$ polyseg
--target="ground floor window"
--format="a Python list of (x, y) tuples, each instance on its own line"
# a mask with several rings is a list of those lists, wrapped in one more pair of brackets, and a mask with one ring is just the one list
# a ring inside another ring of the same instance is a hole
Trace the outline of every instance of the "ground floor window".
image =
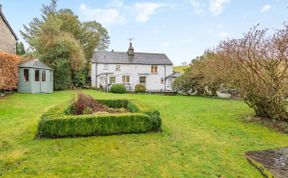
[(116, 77), (109, 77), (110, 84), (112, 84), (116, 83)]
[(146, 83), (146, 76), (140, 76), (139, 79), (139, 83), (144, 84)]
[(122, 76), (122, 83), (129, 83), (130, 81), (130, 77), (128, 76)]

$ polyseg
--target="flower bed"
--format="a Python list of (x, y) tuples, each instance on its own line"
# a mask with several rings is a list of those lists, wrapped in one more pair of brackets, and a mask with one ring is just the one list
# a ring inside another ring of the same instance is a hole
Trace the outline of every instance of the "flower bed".
[(69, 103), (62, 104), (55, 107), (51, 109), (47, 112), (42, 115), (38, 127), (38, 131), (37, 136), (41, 138), (44, 137), (50, 138), (67, 137), (89, 136), (108, 135), (119, 134), (138, 133), (153, 132), (161, 130), (161, 120), (159, 111), (151, 109), (151, 108), (136, 101), (124, 100), (96, 100), (99, 102), (107, 106), (107, 107), (116, 109), (123, 108), (130, 112), (122, 113), (100, 113), (77, 115), (67, 114), (66, 111), (69, 107)]

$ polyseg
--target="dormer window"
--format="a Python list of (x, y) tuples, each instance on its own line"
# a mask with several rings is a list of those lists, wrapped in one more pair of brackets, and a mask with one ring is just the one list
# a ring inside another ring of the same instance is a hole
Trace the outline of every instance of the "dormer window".
[(152, 65), (151, 68), (151, 73), (153, 74), (157, 74), (157, 65)]

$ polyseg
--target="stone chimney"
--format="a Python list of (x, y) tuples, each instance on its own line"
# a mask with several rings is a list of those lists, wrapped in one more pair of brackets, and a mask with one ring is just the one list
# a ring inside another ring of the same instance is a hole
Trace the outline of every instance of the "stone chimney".
[(132, 45), (132, 43), (131, 41), (127, 52), (127, 54), (130, 56), (134, 56), (134, 49)]

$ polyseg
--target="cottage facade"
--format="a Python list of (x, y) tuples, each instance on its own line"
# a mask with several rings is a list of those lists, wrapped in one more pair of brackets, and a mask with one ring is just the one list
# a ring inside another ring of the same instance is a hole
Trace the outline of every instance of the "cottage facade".
[(16, 52), (16, 43), (18, 39), (18, 38), (8, 22), (4, 15), (2, 11), (2, 7), (0, 4), (0, 51), (3, 51), (15, 54)]
[(173, 72), (173, 64), (170, 60), (165, 54), (153, 53), (144, 53), (134, 52), (133, 47), (131, 42), (130, 46), (127, 52), (96, 52), (91, 62), (92, 66), (91, 73), (92, 87), (108, 89), (111, 85), (120, 83), (125, 85), (128, 90), (133, 91), (136, 85), (140, 83), (145, 85), (147, 90), (153, 92), (168, 91), (172, 91), (172, 78), (168, 78)]

